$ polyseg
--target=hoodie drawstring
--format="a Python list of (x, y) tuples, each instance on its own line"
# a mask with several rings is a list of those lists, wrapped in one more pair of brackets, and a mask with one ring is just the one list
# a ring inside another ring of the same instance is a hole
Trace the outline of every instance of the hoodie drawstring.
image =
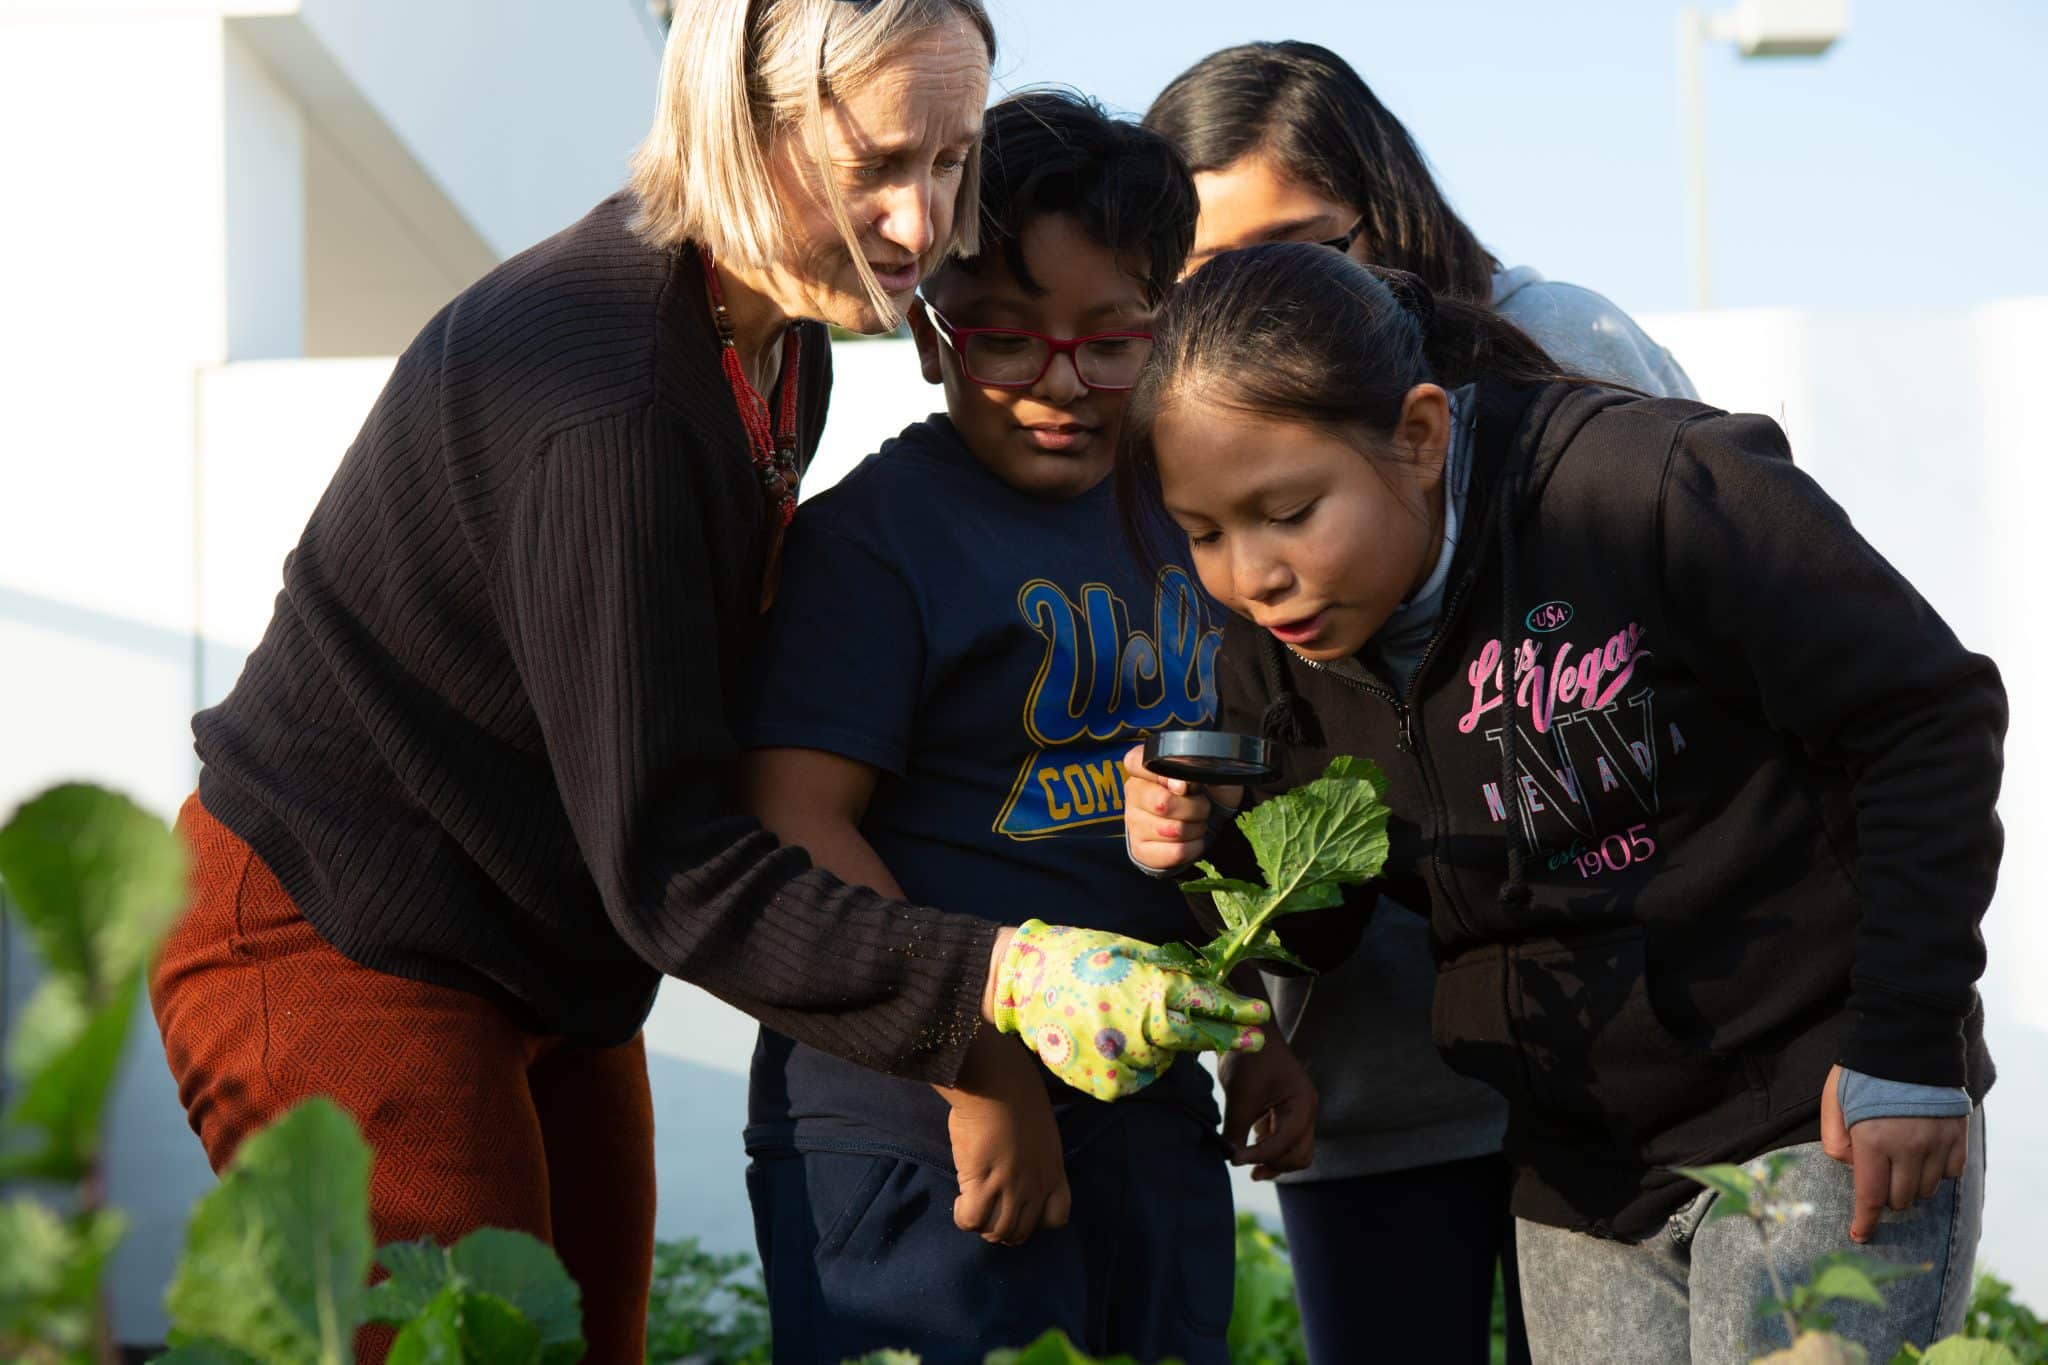
[(1521, 821), (1522, 795), (1519, 789), (1519, 771), (1517, 699), (1519, 688), (1516, 673), (1519, 651), (1512, 641), (1515, 633), (1517, 590), (1516, 517), (1520, 501), (1519, 472), (1511, 457), (1496, 494), (1499, 500), (1498, 528), (1502, 591), (1500, 635), (1503, 673), (1502, 800), (1515, 815), (1506, 830), (1507, 878), (1499, 890), (1498, 901), (1502, 911), (1512, 914), (1527, 910), (1531, 897), (1525, 870), (1526, 858)]

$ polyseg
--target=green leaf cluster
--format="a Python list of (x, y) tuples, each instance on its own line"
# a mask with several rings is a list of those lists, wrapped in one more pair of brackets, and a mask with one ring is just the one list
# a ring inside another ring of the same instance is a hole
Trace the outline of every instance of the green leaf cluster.
[(1836, 1302), (1857, 1302), (1881, 1309), (1885, 1305), (1881, 1286), (1929, 1271), (1931, 1263), (1903, 1264), (1851, 1251), (1840, 1251), (1822, 1255), (1814, 1261), (1807, 1281), (1793, 1286), (1783, 1300), (1767, 1300), (1758, 1304), (1756, 1311), (1759, 1316), (1784, 1315), (1803, 1331), (1826, 1332), (1835, 1322), (1826, 1305)]
[(1966, 1337), (2002, 1345), (2009, 1349), (2021, 1365), (2048, 1365), (2048, 1324), (2025, 1305), (2014, 1299), (2012, 1285), (1990, 1272), (1980, 1272), (1973, 1287), (1972, 1299), (1967, 1311), (1964, 1333)]
[(1235, 1284), (1227, 1348), (1233, 1365), (1308, 1365), (1291, 1262), (1283, 1239), (1260, 1224), (1254, 1215), (1242, 1212), (1237, 1215)]
[[(1094, 1357), (1074, 1346), (1063, 1332), (1056, 1329), (1048, 1331), (1027, 1346), (991, 1352), (984, 1359), (984, 1365), (1141, 1365), (1128, 1356)], [(1179, 1365), (1178, 1359), (1168, 1359), (1156, 1365)], [(897, 1365), (897, 1362), (882, 1362), (877, 1365)]]
[[(1930, 1263), (1904, 1264), (1852, 1251), (1837, 1251), (1815, 1258), (1806, 1280), (1757, 1305), (1758, 1317), (1782, 1316), (1792, 1337), (1792, 1347), (1760, 1359), (1770, 1365), (1842, 1365), (1866, 1360), (1864, 1349), (1831, 1333), (1830, 1303), (1855, 1302), (1882, 1309), (1884, 1285), (1930, 1271)], [(2023, 1365), (2048, 1356), (2048, 1334), (2030, 1311), (2010, 1300), (2010, 1286), (1987, 1275), (1978, 1278), (1964, 1332), (1925, 1347), (1904, 1346), (1888, 1365)], [(1758, 1228), (1774, 1285), (1782, 1283), (1771, 1257), (1769, 1228), (1786, 1216), (1778, 1183), (1794, 1160), (1786, 1153), (1773, 1153), (1747, 1166), (1724, 1164), (1675, 1170), (1718, 1193), (1703, 1222), (1725, 1217), (1746, 1217)], [(2037, 1351), (2023, 1360), (2019, 1350)]]
[(767, 1365), (771, 1358), (767, 1299), (757, 1261), (748, 1253), (714, 1254), (704, 1250), (695, 1238), (656, 1243), (647, 1328), (647, 1356), (650, 1362), (676, 1362), (690, 1359), (716, 1361), (723, 1365)]
[(374, 1288), (364, 1287), (373, 1260), (368, 1201), (370, 1153), (351, 1119), (329, 1101), (315, 1098), (295, 1107), (267, 1129), (245, 1141), (216, 1189), (201, 1200), (189, 1225), (185, 1252), (167, 1298), (176, 1349), (165, 1360), (181, 1365), (254, 1360), (271, 1365), (345, 1365), (353, 1360), (356, 1331), (367, 1322), (399, 1327), (389, 1358), (393, 1365), (481, 1362), (497, 1365), (569, 1365), (583, 1356), (579, 1291), (549, 1247), (523, 1233), (483, 1228), (447, 1249), (426, 1242), (386, 1245), (373, 1257), (389, 1276)]
[(1341, 904), (1343, 886), (1365, 883), (1378, 875), (1388, 853), (1386, 779), (1376, 764), (1362, 758), (1335, 758), (1321, 778), (1266, 801), (1239, 816), (1237, 822), (1252, 847), (1266, 885), (1224, 877), (1209, 861), (1197, 864), (1204, 877), (1183, 884), (1183, 890), (1210, 894), (1225, 927), (1222, 933), (1198, 950), (1172, 944), (1159, 961), (1222, 981), (1242, 962), (1255, 959), (1301, 965), (1282, 943), (1271, 925), (1285, 915)]

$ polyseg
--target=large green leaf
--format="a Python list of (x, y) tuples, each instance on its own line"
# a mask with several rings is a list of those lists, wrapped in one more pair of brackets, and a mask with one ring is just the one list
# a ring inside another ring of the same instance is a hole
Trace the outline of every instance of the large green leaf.
[(67, 1182), (81, 1177), (97, 1148), (100, 1122), (132, 1017), (144, 963), (183, 901), (183, 853), (164, 824), (122, 796), (86, 785), (53, 788), (20, 808), (0, 831), (0, 874), (5, 904), (27, 927), (45, 967), (44, 979), (15, 1022), (5, 1064), (17, 1084), (5, 1121), (11, 1128), (41, 1130), (34, 1140), (19, 1132), (8, 1139), (0, 1170)]
[(516, 1308), (497, 1296), (465, 1290), (458, 1282), (451, 1282), (402, 1327), (387, 1358), (387, 1365), (535, 1365), (542, 1359), (539, 1333)]
[[(462, 1343), (466, 1358), (481, 1365), (536, 1365), (543, 1360), (540, 1332), (519, 1310), (496, 1295), (471, 1291), (462, 1296)], [(579, 1348), (576, 1359), (583, 1354)]]
[[(445, 1251), (431, 1242), (395, 1243), (379, 1249), (375, 1258), (389, 1276), (369, 1291), (364, 1312), (367, 1320), (401, 1326), (425, 1318), (446, 1318), (474, 1360), (534, 1360), (549, 1365), (579, 1361), (586, 1349), (581, 1334), (580, 1291), (551, 1249), (526, 1233), (485, 1227)], [(429, 1352), (440, 1349), (444, 1327), (429, 1322), (421, 1326), (408, 1350)]]
[(269, 1128), (247, 1139), (217, 1188), (200, 1201), (188, 1230), (186, 1250), (166, 1300), (174, 1328), (188, 1337), (214, 1339), (275, 1365), (343, 1365), (353, 1359), (352, 1341), (362, 1316), (371, 1252), (368, 1201), (370, 1153), (349, 1117), (325, 1098), (299, 1104)]
[(55, 787), (22, 806), (0, 831), (0, 881), (31, 933), (47, 970), (83, 983), (85, 1001), (94, 1009), (106, 1003), (130, 976), (140, 971), (184, 900), (184, 856), (180, 844), (162, 822), (125, 797), (98, 787), (77, 784)]
[(1279, 916), (1342, 904), (1344, 886), (1370, 881), (1383, 867), (1388, 848), (1386, 825), (1390, 813), (1380, 795), (1385, 783), (1379, 769), (1367, 760), (1341, 757), (1331, 763), (1322, 778), (1268, 800), (1238, 818), (1269, 885), (1263, 887), (1222, 877), (1210, 863), (1198, 865), (1206, 875), (1183, 889), (1209, 893), (1226, 930), (1199, 951), (1208, 975), (1224, 980), (1241, 961), (1261, 958), (1296, 963), (1270, 932), (1270, 923)]
[[(72, 1181), (83, 1177), (97, 1149), (101, 1118), (115, 1078), (143, 982), (139, 973), (131, 975), (113, 999), (83, 1021), (82, 1027), (65, 1011), (25, 1011), (23, 1035), (60, 1027), (76, 1029), (75, 1035), (53, 1049), (46, 1037), (38, 1037), (33, 1049), (37, 1061), (23, 1072), (25, 1079), (5, 1118), (11, 1126), (40, 1129), (46, 1136), (36, 1173), (47, 1179)], [(62, 983), (52, 982), (38, 992), (38, 1001), (70, 995)], [(61, 1013), (61, 1023), (49, 1022)]]
[(1339, 756), (1321, 778), (1249, 810), (1238, 819), (1271, 889), (1282, 892), (1311, 882), (1360, 883), (1378, 875), (1387, 854), (1386, 824), (1390, 813), (1381, 796), (1386, 784), (1382, 772), (1368, 760)]
[(399, 1326), (420, 1315), (455, 1279), (445, 1250), (430, 1240), (387, 1244), (376, 1251), (374, 1261), (387, 1271), (387, 1278), (370, 1288), (365, 1300), (364, 1321)]
[(486, 1227), (469, 1234), (449, 1251), (449, 1261), (469, 1290), (495, 1296), (512, 1306), (536, 1330), (544, 1361), (578, 1360), (585, 1350), (581, 1332), (580, 1291), (551, 1248), (526, 1233)]
[(1902, 1263), (1852, 1251), (1839, 1251), (1822, 1255), (1814, 1261), (1807, 1287), (1811, 1295), (1819, 1300), (1844, 1299), (1881, 1307), (1885, 1303), (1879, 1288), (1883, 1285), (1925, 1273), (1932, 1268), (1930, 1263)]
[(386, 1365), (463, 1365), (465, 1358), (462, 1335), (462, 1290), (451, 1282), (399, 1331), (387, 1358)]

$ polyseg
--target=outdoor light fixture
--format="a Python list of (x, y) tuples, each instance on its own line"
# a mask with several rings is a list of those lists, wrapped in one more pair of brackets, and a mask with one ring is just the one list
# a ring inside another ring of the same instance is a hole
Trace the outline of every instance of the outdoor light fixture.
[(1713, 304), (1708, 230), (1705, 117), (1701, 53), (1708, 40), (1733, 43), (1743, 57), (1817, 57), (1827, 52), (1847, 29), (1849, 0), (1739, 0), (1731, 9), (1709, 12), (1688, 6), (1679, 15), (1679, 57), (1682, 101), (1687, 132), (1688, 194), (1691, 210), (1694, 307), (1705, 309)]

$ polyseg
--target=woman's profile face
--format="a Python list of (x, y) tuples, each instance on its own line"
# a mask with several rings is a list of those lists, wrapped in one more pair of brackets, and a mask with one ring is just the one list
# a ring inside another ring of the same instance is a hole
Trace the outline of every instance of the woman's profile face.
[[(1332, 200), (1285, 173), (1259, 153), (1249, 154), (1219, 170), (1197, 173), (1193, 178), (1199, 199), (1199, 214), (1195, 242), (1184, 273), (1189, 275), (1222, 251), (1275, 242), (1318, 242), (1339, 240), (1351, 232), (1361, 215), (1357, 207)], [(1362, 241), (1352, 241), (1349, 253), (1363, 262)]]
[(958, 18), (905, 42), (863, 86), (826, 103), (822, 114), (826, 166), (821, 172), (808, 129), (785, 130), (776, 136), (768, 164), (789, 223), (789, 251), (778, 270), (788, 281), (794, 313), (855, 331), (874, 332), (885, 328), (830, 211), (821, 176), (831, 175), (863, 256), (900, 312), (907, 310), (919, 281), (933, 268), (951, 235), (967, 159), (980, 133), (989, 77), (989, 56), (981, 36), (965, 18)]

